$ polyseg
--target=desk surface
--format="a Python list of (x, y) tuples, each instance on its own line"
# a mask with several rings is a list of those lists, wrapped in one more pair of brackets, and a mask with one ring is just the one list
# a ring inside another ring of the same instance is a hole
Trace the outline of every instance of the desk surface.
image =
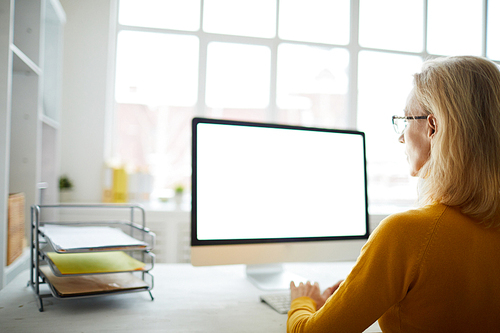
[[(279, 314), (259, 300), (259, 295), (265, 293), (253, 285), (245, 276), (245, 269), (244, 265), (204, 267), (193, 267), (189, 264), (157, 264), (152, 271), (156, 283), (152, 291), (154, 298), (152, 302), (147, 292), (124, 294), (111, 296), (64, 300), (49, 297), (44, 299), (44, 312), (39, 312), (33, 291), (25, 285), (29, 279), (29, 270), (26, 270), (0, 292), (0, 328), (1, 332), (128, 332), (218, 332), (248, 332), (285, 333), (287, 316)], [(354, 263), (316, 263), (314, 264), (285, 264), (287, 270), (318, 282), (324, 288), (345, 277)], [(375, 332), (380, 331), (376, 323), (366, 331)]]

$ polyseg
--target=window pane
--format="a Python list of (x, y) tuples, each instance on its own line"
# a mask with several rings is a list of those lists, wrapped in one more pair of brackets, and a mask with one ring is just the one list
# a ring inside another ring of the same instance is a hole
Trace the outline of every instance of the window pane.
[(116, 67), (115, 97), (117, 103), (114, 122), (116, 136), (114, 144), (116, 160), (134, 172), (147, 172), (153, 176), (153, 188), (156, 192), (161, 189), (172, 188), (181, 183), (188, 187), (190, 183), (190, 119), (194, 116), (197, 99), (198, 65), (198, 38), (193, 36), (123, 31), (118, 36)]
[(398, 135), (394, 132), (391, 121), (391, 115), (402, 115), (406, 102), (407, 96), (411, 90), (413, 82), (413, 74), (420, 71), (422, 61), (420, 57), (363, 51), (359, 56), (358, 107), (358, 128), (366, 133), (369, 186), (370, 214), (383, 214), (390, 213), (407, 208), (413, 204), (417, 198), (416, 179), (409, 176), (409, 169), (404, 150), (404, 145), (398, 142)]
[(279, 122), (299, 125), (344, 128), (348, 126), (347, 102), (349, 54), (346, 49), (336, 48), (324, 48), (284, 43), (278, 47), (277, 102), (279, 110), (278, 118)]
[(200, 0), (120, 0), (119, 9), (119, 23), (124, 25), (182, 30), (195, 31), (199, 29), (200, 13)]
[(500, 0), (488, 0), (488, 21), (487, 44), (487, 56), (492, 59), (500, 60)]
[(280, 0), (279, 25), (279, 37), (285, 39), (301, 41), (325, 43), (338, 44), (345, 45), (349, 43), (350, 4), (350, 0)]
[(482, 47), (483, 1), (453, 0), (428, 0), (428, 44), (427, 42), (428, 53), (442, 55), (481, 55)]
[[(195, 107), (186, 107), (162, 105), (156, 106), (141, 104), (117, 103), (115, 111), (115, 120), (114, 124), (116, 136), (115, 148), (117, 154), (116, 160), (127, 168), (128, 172), (136, 175), (129, 178), (129, 200), (134, 201), (142, 201), (147, 198), (140, 197), (136, 194), (152, 190), (154, 197), (165, 196), (164, 192), (171, 193), (166, 189), (172, 190), (181, 183), (186, 188), (190, 188), (191, 164), (190, 148), (191, 138), (191, 120), (195, 115)], [(145, 180), (140, 181), (144, 174), (151, 175)], [(133, 179), (143, 184), (137, 184)], [(150, 185), (149, 178), (153, 178)]]
[(193, 36), (184, 36), (180, 35), (122, 31), (118, 37), (117, 50), (115, 91), (117, 103), (132, 103), (152, 105), (166, 105), (193, 106), (197, 100), (198, 66), (198, 38)]
[(405, 1), (397, 0), (381, 0), (377, 1), (369, 0), (360, 0), (359, 39), (361, 45), (366, 47), (417, 52), (421, 52), (423, 48), (423, 15), (424, 9), (423, 0), (409, 0)]
[(276, 0), (204, 0), (204, 16), (203, 29), (207, 32), (234, 35), (270, 38), (275, 37), (276, 25)]
[(226, 108), (249, 109), (262, 109), (267, 107), (269, 102), (270, 74), (270, 48), (263, 46), (215, 42), (208, 44), (207, 57), (206, 98), (206, 103), (210, 108), (221, 109)]

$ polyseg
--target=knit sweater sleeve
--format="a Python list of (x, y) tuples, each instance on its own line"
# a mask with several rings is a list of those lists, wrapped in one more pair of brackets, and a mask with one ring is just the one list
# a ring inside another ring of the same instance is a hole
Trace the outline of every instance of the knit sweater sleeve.
[(382, 221), (373, 233), (363, 248), (354, 268), (345, 280), (320, 310), (316, 311), (314, 302), (303, 297), (293, 301), (288, 316), (287, 329), (288, 333), (297, 332), (362, 332), (390, 309), (397, 311), (397, 304), (404, 298), (417, 276), (420, 262), (431, 237), (436, 224), (443, 211), (435, 210), (431, 216), (427, 213), (423, 215), (418, 209), (409, 212), (393, 215)]

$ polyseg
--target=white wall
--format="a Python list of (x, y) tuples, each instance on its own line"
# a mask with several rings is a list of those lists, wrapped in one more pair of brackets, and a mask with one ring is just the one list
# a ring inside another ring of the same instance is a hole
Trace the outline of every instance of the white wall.
[(107, 86), (108, 60), (110, 40), (109, 27), (113, 0), (60, 0), (67, 16), (67, 21), (64, 32), (63, 80), (61, 128), (61, 173), (69, 176), (74, 182), (73, 200), (77, 202), (100, 202), (102, 197), (101, 177), (104, 163), (107, 92)]

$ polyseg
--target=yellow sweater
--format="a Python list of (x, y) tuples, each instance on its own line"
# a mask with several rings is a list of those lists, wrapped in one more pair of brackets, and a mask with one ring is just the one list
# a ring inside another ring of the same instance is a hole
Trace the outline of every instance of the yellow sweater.
[(305, 296), (292, 301), (287, 324), (288, 332), (361, 332), (378, 319), (381, 329), (386, 332), (500, 332), (500, 233), (498, 229), (485, 228), (475, 223), (456, 208), (437, 204), (390, 216), (380, 223), (363, 248), (353, 269), (346, 279), (320, 310), (316, 312), (315, 301)]

